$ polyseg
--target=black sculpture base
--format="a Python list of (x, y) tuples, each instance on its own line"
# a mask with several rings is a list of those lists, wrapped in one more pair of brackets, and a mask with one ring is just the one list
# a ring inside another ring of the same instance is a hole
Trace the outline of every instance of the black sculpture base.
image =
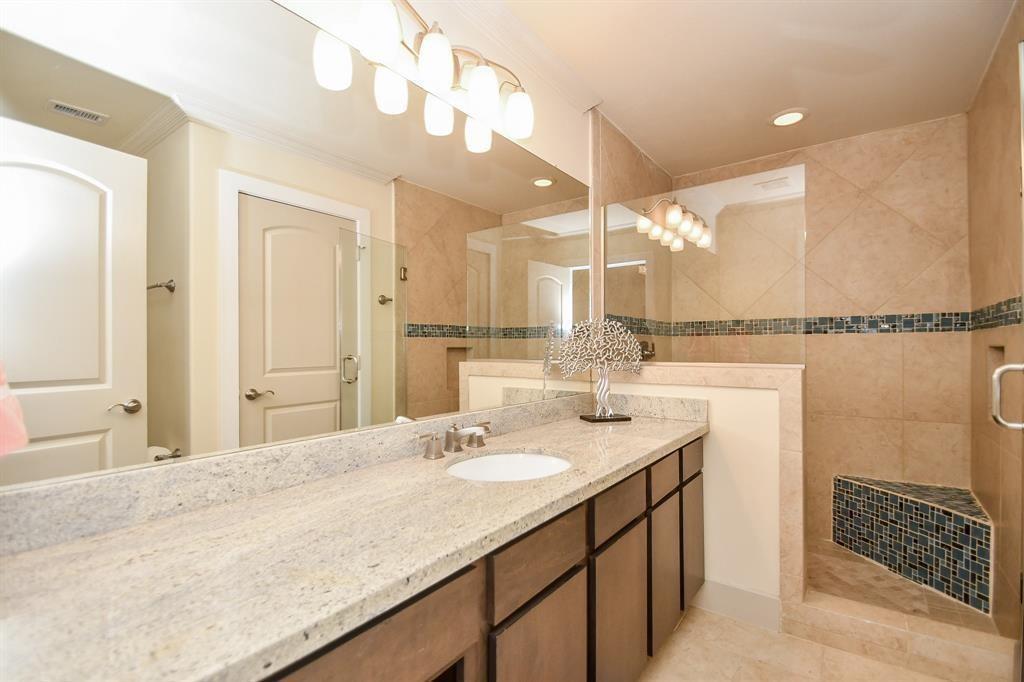
[(624, 415), (614, 415), (607, 417), (600, 417), (594, 414), (588, 415), (580, 415), (580, 419), (592, 423), (626, 422), (631, 421), (631, 417)]

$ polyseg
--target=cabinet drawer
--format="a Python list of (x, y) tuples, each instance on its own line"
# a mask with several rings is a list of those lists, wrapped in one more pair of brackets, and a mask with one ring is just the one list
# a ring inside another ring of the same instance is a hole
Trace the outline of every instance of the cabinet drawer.
[(491, 597), (488, 610), (489, 619), (492, 625), (502, 621), (576, 564), (583, 562), (586, 556), (586, 519), (584, 506), (579, 506), (493, 554), (488, 559)]
[(657, 504), (677, 486), (680, 480), (679, 451), (677, 451), (660, 460), (651, 466), (651, 505)]
[(685, 446), (682, 450), (682, 481), (687, 480), (703, 468), (703, 439), (701, 438)]
[(337, 646), (287, 676), (288, 682), (328, 682), (348, 680), (388, 680), (392, 682), (420, 682), (431, 678), (463, 657), (466, 681), (482, 679), (485, 643), (481, 627), (484, 614), (485, 572), (482, 563), (478, 563), (461, 575), (402, 606), (390, 616)]
[(569, 682), (585, 682), (587, 675), (587, 569), (581, 567), (573, 576), (490, 636), (490, 655), (491, 679), (495, 682), (517, 682), (525, 680), (553, 680)]
[(597, 548), (639, 515), (643, 514), (646, 508), (646, 471), (641, 471), (595, 497), (592, 501), (593, 547)]

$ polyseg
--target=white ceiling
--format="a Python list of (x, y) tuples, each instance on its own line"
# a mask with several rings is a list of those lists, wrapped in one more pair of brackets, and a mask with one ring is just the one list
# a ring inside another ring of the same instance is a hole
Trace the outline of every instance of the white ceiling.
[[(356, 55), (353, 86), (345, 92), (329, 92), (316, 85), (310, 59), (316, 27), (268, 0), (258, 2), (154, 0), (148, 2), (4, 1), (0, 28), (60, 54), (37, 48), (0, 55), (0, 70), (45, 72), (38, 59), (83, 73), (98, 69), (117, 77), (91, 94), (70, 79), (8, 79), (22, 91), (17, 97), (29, 104), (22, 111), (44, 106), (50, 97), (113, 115), (108, 125), (134, 118), (140, 102), (130, 102), (128, 93), (153, 91), (172, 98), (190, 118), (215, 127), (269, 141), (309, 156), (383, 180), (399, 177), (497, 213), (511, 212), (586, 195), (585, 185), (497, 134), (490, 152), (478, 155), (465, 151), (462, 134), (463, 114), (456, 112), (456, 132), (445, 138), (428, 136), (422, 126), (424, 92), (411, 86), (408, 111), (400, 116), (385, 116), (376, 110), (372, 94), (373, 68)], [(529, 180), (544, 175), (557, 180), (552, 188), (535, 188)], [(127, 89), (110, 86), (120, 79)]]
[[(783, 0), (613, 0), (597, 3), (574, 0), (506, 0), (506, 5), (579, 75), (585, 84), (604, 99), (599, 108), (662, 167), (676, 175), (840, 138), (964, 112), (969, 106), (1012, 4), (1011, 0), (841, 0), (798, 2)], [(791, 107), (806, 107), (810, 112), (804, 122), (790, 128), (774, 128), (767, 123), (771, 114)]]

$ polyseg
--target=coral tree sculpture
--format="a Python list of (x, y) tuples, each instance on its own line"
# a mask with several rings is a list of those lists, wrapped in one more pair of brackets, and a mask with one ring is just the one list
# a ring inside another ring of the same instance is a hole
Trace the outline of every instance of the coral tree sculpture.
[(600, 320), (588, 320), (576, 324), (561, 347), (561, 366), (563, 377), (594, 369), (598, 372), (596, 395), (597, 409), (595, 415), (582, 415), (582, 419), (589, 421), (628, 421), (629, 417), (614, 415), (609, 404), (610, 389), (609, 376), (610, 371), (629, 371), (638, 374), (640, 370), (641, 348), (634, 335), (619, 322), (605, 318)]

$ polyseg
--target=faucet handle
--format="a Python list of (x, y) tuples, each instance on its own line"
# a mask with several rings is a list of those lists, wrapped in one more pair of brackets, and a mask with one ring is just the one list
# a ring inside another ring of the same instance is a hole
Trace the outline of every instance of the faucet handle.
[(423, 457), (429, 460), (442, 459), (444, 456), (441, 446), (441, 442), (437, 433), (427, 433), (416, 436), (416, 440), (427, 440)]

